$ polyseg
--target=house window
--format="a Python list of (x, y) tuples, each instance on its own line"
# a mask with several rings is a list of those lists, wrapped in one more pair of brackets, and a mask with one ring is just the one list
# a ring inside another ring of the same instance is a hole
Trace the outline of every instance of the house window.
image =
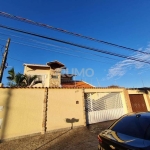
[(42, 82), (42, 75), (37, 75), (36, 74), (37, 78), (36, 80)]
[(51, 75), (51, 78), (56, 79), (58, 79), (58, 75)]

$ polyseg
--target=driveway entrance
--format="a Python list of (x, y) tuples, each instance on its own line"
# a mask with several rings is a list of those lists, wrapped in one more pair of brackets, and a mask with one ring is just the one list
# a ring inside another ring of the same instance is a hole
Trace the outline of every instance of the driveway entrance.
[(105, 121), (118, 119), (120, 117), (125, 114), (124, 112), (122, 100), (121, 95), (119, 92), (110, 92), (108, 93), (104, 92), (102, 93), (98, 92), (95, 92), (91, 93), (85, 93), (85, 97), (86, 111), (86, 116), (87, 124), (91, 124)]

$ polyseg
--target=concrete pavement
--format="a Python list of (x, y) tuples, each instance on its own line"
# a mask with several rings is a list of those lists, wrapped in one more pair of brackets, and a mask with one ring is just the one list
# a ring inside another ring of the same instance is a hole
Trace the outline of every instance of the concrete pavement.
[(98, 143), (97, 136), (100, 132), (110, 126), (114, 121), (108, 121), (106, 122), (93, 124), (86, 127), (82, 127), (71, 129), (67, 129), (55, 132), (48, 133), (44, 135), (40, 135), (32, 136), (4, 142), (2, 143), (0, 143), (0, 150), (85, 150), (83, 149), (90, 150), (97, 150)]

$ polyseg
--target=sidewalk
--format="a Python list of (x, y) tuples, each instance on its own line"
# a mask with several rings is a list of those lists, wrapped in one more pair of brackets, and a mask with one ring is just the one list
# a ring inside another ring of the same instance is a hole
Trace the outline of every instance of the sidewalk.
[(75, 128), (73, 129), (64, 130), (57, 132), (48, 133), (44, 135), (41, 135), (24, 138), (0, 143), (0, 150), (85, 150), (83, 149), (90, 150), (97, 150), (98, 143), (97, 136), (101, 131), (105, 129), (113, 123), (115, 121), (108, 121), (106, 122), (93, 124), (86, 127)]

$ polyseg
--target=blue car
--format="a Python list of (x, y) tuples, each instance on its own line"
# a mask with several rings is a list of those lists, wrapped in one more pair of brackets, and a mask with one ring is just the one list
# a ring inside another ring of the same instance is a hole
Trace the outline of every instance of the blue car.
[(132, 113), (124, 115), (111, 125), (108, 129), (101, 132), (98, 136), (99, 145), (98, 146), (98, 150), (150, 150), (150, 112), (142, 112), (138, 113)]

